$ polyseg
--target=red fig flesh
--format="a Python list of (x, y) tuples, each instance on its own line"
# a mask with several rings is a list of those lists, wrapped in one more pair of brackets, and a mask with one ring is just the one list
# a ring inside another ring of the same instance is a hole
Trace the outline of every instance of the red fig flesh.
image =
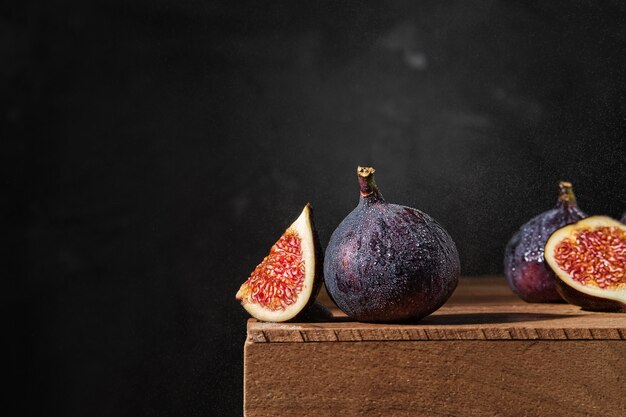
[(545, 247), (545, 259), (557, 276), (559, 291), (568, 302), (589, 310), (618, 311), (626, 311), (626, 225), (605, 216), (593, 216), (557, 230), (549, 238)]
[(311, 216), (311, 207), (307, 204), (298, 218), (289, 227), (272, 247), (268, 256), (259, 264), (240, 288), (236, 295), (236, 299), (240, 301), (243, 307), (254, 317), (263, 321), (280, 322), (292, 319), (314, 302), (322, 282), (321, 269), (321, 251), (316, 231)]

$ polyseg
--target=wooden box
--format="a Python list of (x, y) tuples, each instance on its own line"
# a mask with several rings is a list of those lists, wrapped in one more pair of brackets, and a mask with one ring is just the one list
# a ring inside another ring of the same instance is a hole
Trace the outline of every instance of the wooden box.
[(527, 304), (517, 298), (508, 288), (502, 278), (463, 279), (451, 300), (434, 314), (415, 324), (393, 325), (350, 322), (338, 309), (333, 309), (333, 322), (273, 324), (249, 320), (244, 352), (244, 412), (246, 417), (293, 416), (562, 416), (626, 416), (626, 314), (586, 312), (566, 304)]

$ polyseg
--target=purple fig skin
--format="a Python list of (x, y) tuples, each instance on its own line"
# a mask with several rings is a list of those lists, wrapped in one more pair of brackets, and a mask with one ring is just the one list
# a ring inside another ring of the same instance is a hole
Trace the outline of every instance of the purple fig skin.
[(373, 168), (370, 173), (361, 171), (369, 168), (359, 168), (361, 197), (358, 205), (340, 224), (333, 233), (326, 250), (324, 265), (324, 278), (328, 293), (341, 310), (354, 320), (365, 322), (399, 322), (419, 319), (428, 315), (442, 306), (452, 294), (457, 285), (460, 272), (459, 256), (454, 242), (447, 232), (432, 218), (419, 210), (386, 202), (373, 181)]
[(551, 303), (564, 301), (557, 288), (559, 280), (545, 262), (544, 255), (544, 247), (549, 237), (555, 230), (588, 216), (578, 208), (571, 184), (567, 182), (559, 183), (560, 194), (555, 207), (536, 216), (526, 223), (516, 232), (508, 243), (505, 250), (504, 265), (505, 276), (508, 284), (515, 294), (525, 301), (531, 303)]
[(557, 283), (557, 289), (562, 298), (570, 304), (578, 306), (583, 310), (593, 311), (614, 312), (626, 312), (626, 305), (614, 300), (611, 300), (597, 297), (577, 291), (568, 285), (561, 281)]
[(626, 224), (626, 212), (624, 212), (622, 216), (620, 221), (622, 222), (620, 223)]

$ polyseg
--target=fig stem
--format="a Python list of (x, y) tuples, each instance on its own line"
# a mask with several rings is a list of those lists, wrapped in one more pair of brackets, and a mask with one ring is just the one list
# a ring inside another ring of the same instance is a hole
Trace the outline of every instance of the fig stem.
[(358, 166), (357, 171), (359, 186), (360, 190), (360, 194), (362, 198), (372, 198), (376, 200), (383, 200), (381, 193), (379, 191), (374, 178), (375, 169), (372, 167), (364, 167)]
[(576, 205), (576, 198), (573, 191), (573, 187), (571, 182), (561, 181), (559, 184), (559, 196), (557, 204), (563, 204)]

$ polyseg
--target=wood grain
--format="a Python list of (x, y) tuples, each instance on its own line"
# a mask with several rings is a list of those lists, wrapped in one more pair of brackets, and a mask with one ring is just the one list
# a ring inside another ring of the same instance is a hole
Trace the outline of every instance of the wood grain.
[(250, 319), (248, 325), (248, 341), (257, 343), (375, 341), (432, 340), (626, 340), (626, 314), (593, 312), (586, 312), (577, 307), (566, 304), (529, 304), (522, 301), (511, 292), (501, 278), (475, 278), (462, 280), (456, 292), (446, 305), (432, 315), (416, 323), (406, 324), (375, 324), (351, 322), (322, 295), (321, 300), (329, 306), (334, 316), (334, 321), (321, 323), (265, 323)]
[(563, 304), (526, 304), (513, 295), (501, 278), (463, 279), (453, 298), (435, 314), (417, 323), (405, 324), (372, 324), (351, 322), (322, 296), (321, 300), (333, 310), (333, 321), (320, 323), (261, 323), (251, 319), (248, 324), (248, 336), (244, 348), (244, 412), (247, 417), (274, 416), (560, 416), (626, 416), (626, 398), (623, 394), (623, 379), (626, 372), (626, 314), (585, 312), (576, 307)]
[(623, 378), (626, 371), (626, 343), (619, 341), (457, 341), (364, 342), (332, 343), (246, 343), (245, 392), (244, 409), (247, 417), (290, 416), (482, 416), (585, 416), (622, 417), (626, 415), (626, 400), (623, 394)]

